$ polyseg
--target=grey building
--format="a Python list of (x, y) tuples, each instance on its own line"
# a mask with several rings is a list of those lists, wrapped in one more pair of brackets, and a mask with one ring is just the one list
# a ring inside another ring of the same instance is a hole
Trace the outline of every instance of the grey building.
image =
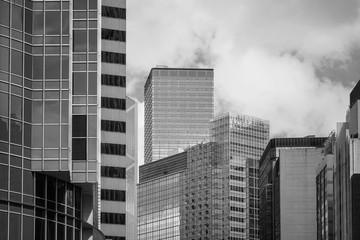
[[(90, 239), (104, 239), (105, 237), (98, 229), (102, 229), (108, 239), (125, 239), (136, 219), (135, 206), (127, 206), (127, 197), (131, 202), (136, 196), (135, 190), (137, 155), (127, 153), (127, 138), (130, 144), (128, 151), (132, 152), (137, 146), (128, 134), (135, 134), (134, 125), (136, 120), (133, 116), (134, 102), (126, 101), (125, 40), (126, 0), (117, 1), (111, 0), (41, 1), (12, 1), (0, 0), (0, 154), (1, 158), (0, 165), (0, 221), (2, 225), (0, 232), (0, 239)], [(126, 194), (128, 188), (130, 194)]]
[(264, 240), (297, 239), (316, 239), (317, 235), (316, 224), (317, 215), (316, 187), (316, 169), (318, 165), (318, 158), (321, 154), (323, 149), (323, 145), (327, 138), (306, 137), (304, 138), (279, 138), (271, 139), (266, 148), (261, 158), (260, 163), (259, 191), (260, 197), (260, 239)]
[(360, 106), (359, 102), (360, 94), (360, 85), (359, 81), (350, 94), (350, 109), (347, 111), (346, 122), (338, 123), (337, 125), (336, 142), (336, 156), (334, 166), (334, 190), (335, 212), (335, 240), (341, 240), (345, 239), (354, 240), (360, 238), (360, 231), (359, 227), (360, 221), (360, 193), (359, 189), (360, 181), (360, 168), (359, 149), (360, 145), (359, 132), (359, 116)]
[(335, 154), (335, 132), (332, 132), (329, 136), (327, 140), (324, 144), (324, 148), (321, 155), (319, 157), (318, 166), (316, 170), (316, 203), (317, 212), (316, 210), (317, 218), (317, 240), (334, 240), (334, 195), (333, 174)]
[(208, 125), (209, 121), (213, 116), (214, 106), (213, 102), (214, 96), (214, 76), (213, 69), (197, 69), (175, 68), (158, 67), (152, 69), (145, 84), (144, 91), (145, 113), (145, 141), (144, 145), (145, 149), (144, 157), (146, 163), (166, 157), (170, 155), (177, 149), (183, 149), (209, 139), (209, 129)]

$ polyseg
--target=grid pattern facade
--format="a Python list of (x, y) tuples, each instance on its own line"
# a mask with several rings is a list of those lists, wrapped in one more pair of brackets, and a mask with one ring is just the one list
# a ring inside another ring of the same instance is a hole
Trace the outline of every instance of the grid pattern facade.
[(259, 239), (259, 227), (258, 218), (259, 212), (258, 175), (259, 161), (269, 139), (269, 121), (243, 115), (235, 115), (227, 113), (216, 117), (211, 122), (211, 139), (221, 145), (221, 156), (226, 165), (223, 174), (229, 177), (225, 185), (229, 187), (224, 189), (224, 193), (225, 199), (224, 206), (229, 206), (224, 208), (225, 215), (224, 226), (224, 237), (229, 237), (229, 239)]
[(209, 121), (213, 116), (213, 111), (214, 107), (213, 102), (213, 69), (187, 69), (165, 68), (153, 68), (150, 73), (144, 88), (145, 108), (145, 151), (144, 155), (146, 163), (167, 157), (170, 150), (181, 148), (183, 149), (209, 139), (209, 132), (208, 127)]

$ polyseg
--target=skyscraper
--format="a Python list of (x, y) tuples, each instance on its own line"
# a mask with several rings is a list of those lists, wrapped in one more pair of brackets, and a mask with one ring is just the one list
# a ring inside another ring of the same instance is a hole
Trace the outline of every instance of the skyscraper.
[(259, 161), (262, 154), (269, 139), (269, 121), (244, 115), (237, 115), (230, 113), (225, 113), (214, 118), (211, 122), (211, 139), (219, 144), (221, 152), (220, 157), (224, 163), (224, 168), (223, 177), (225, 175), (223, 196), (226, 202), (223, 203), (225, 212), (224, 223), (224, 237), (229, 237), (229, 239), (259, 239), (259, 227), (258, 220), (259, 210), (258, 179)]
[(306, 137), (304, 138), (279, 138), (271, 139), (266, 148), (261, 158), (260, 163), (259, 191), (260, 193), (260, 239), (265, 240), (269, 240), (292, 239), (296, 240), (309, 239), (316, 239), (317, 234), (316, 225), (316, 169), (318, 165), (318, 159), (323, 149), (323, 145), (327, 138)]
[(145, 102), (145, 151), (144, 155), (146, 164), (168, 156), (170, 151), (180, 148), (183, 149), (209, 139), (209, 121), (213, 116), (214, 105), (213, 104), (214, 95), (213, 86), (213, 69), (194, 69), (157, 67), (152, 69), (145, 84), (144, 92)]
[[(126, 116), (126, 106), (125, 93), (126, 82), (125, 61), (125, 0), (117, 1), (113, 0), (39, 1), (23, 0), (12, 1), (0, 0), (0, 157), (0, 200), (2, 206), (0, 210), (0, 239), (85, 239), (92, 235), (96, 239), (104, 239), (104, 235), (97, 229), (101, 227), (108, 239), (124, 239), (126, 235), (126, 182), (135, 186), (136, 174), (128, 174), (134, 166), (136, 155), (126, 156), (126, 125)], [(111, 224), (116, 224), (117, 229), (113, 230)], [(134, 179), (127, 181), (126, 176)]]

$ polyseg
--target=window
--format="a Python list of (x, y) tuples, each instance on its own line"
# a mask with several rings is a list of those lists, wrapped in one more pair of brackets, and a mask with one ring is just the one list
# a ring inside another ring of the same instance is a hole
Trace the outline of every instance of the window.
[(101, 199), (103, 200), (114, 201), (118, 201), (125, 202), (126, 200), (126, 192), (121, 190), (115, 190), (101, 189)]
[(82, 139), (74, 139), (73, 137), (72, 144), (72, 159), (75, 160), (86, 160), (86, 138)]
[(126, 124), (125, 122), (115, 121), (105, 120), (101, 120), (101, 130), (105, 131), (118, 132), (125, 133), (126, 131)]
[(231, 175), (230, 174), (230, 179), (233, 180), (240, 181), (244, 181), (244, 177), (237, 176)]
[(240, 222), (244, 222), (244, 218), (237, 217), (231, 216), (229, 218), (230, 221)]
[(115, 18), (126, 19), (126, 9), (113, 7), (106, 6), (102, 6), (102, 16), (106, 17)]
[(121, 64), (126, 64), (126, 54), (120, 53), (108, 52), (102, 51), (102, 62), (112, 63)]
[(102, 212), (101, 215), (101, 223), (118, 224), (125, 225), (125, 214), (113, 213)]
[(244, 228), (232, 227), (231, 226), (231, 231), (238, 232), (245, 232), (245, 229)]
[(104, 108), (117, 109), (126, 110), (126, 100), (124, 99), (111, 98), (107, 97), (102, 97), (101, 100), (101, 107)]
[(114, 167), (102, 166), (101, 169), (101, 176), (103, 177), (120, 178), (125, 179), (126, 177), (126, 169), (121, 167)]
[(230, 190), (233, 191), (244, 192), (244, 187), (230, 185)]
[(102, 74), (101, 77), (101, 84), (104, 85), (113, 86), (126, 87), (126, 77), (124, 76), (120, 76), (112, 75)]
[(126, 156), (126, 154), (125, 145), (121, 144), (117, 144), (101, 143), (101, 152), (102, 154), (106, 154), (117, 155)]
[(102, 31), (102, 39), (108, 40), (112, 40), (117, 41), (126, 42), (126, 31), (121, 31), (117, 30), (107, 29), (103, 28)]
[(239, 202), (243, 202), (246, 200), (244, 198), (240, 197), (230, 196), (230, 200), (233, 201)]
[(230, 211), (240, 212), (244, 212), (244, 208), (232, 206), (230, 206)]

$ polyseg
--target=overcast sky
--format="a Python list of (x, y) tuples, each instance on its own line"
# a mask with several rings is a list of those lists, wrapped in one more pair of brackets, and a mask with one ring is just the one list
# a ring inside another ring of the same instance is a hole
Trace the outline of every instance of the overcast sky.
[[(336, 122), (345, 120), (345, 113), (349, 103), (349, 93), (360, 77), (360, 15), (359, 1), (348, 0), (192, 0), (128, 0), (127, 8), (127, 93), (143, 103), (143, 86), (151, 68), (157, 65), (166, 65), (170, 67), (199, 67), (214, 68), (215, 78), (215, 114), (228, 111), (259, 117), (270, 120), (271, 137), (292, 137), (310, 135), (327, 136), (336, 126)], [(140, 122), (140, 150), (139, 163), (143, 162), (143, 104), (140, 104), (139, 118)]]

